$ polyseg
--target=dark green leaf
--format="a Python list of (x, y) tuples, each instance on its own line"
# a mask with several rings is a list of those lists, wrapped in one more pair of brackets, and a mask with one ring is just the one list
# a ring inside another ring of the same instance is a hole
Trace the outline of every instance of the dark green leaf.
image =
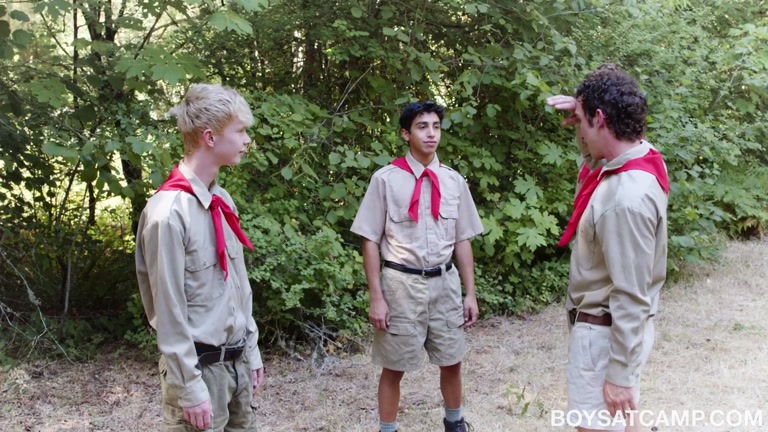
[(10, 24), (8, 21), (4, 20), (0, 20), (0, 40), (7, 39), (11, 34)]
[(15, 20), (22, 22), (29, 22), (30, 20), (28, 15), (22, 11), (18, 10), (14, 10), (10, 12), (9, 17)]
[(93, 165), (89, 165), (84, 167), (80, 174), (81, 179), (83, 182), (90, 183), (96, 180), (98, 176), (98, 172), (97, 168)]
[(25, 46), (29, 44), (32, 40), (32, 34), (25, 30), (19, 29), (13, 31), (12, 35), (13, 41), (21, 45)]

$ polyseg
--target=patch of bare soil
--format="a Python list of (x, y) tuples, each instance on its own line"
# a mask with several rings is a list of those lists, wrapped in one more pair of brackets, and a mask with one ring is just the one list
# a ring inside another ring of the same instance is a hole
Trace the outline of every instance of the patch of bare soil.
[[(648, 410), (641, 431), (747, 432), (768, 430), (768, 327), (765, 316), (768, 305), (768, 242), (731, 243), (720, 263), (694, 268), (686, 280), (663, 290), (655, 349), (642, 375), (640, 410)], [(569, 431), (573, 428), (552, 425), (552, 414), (566, 408), (565, 373), (567, 326), (562, 305), (554, 305), (537, 314), (523, 319), (493, 318), (468, 331), (470, 351), (464, 363), (465, 415), (478, 432), (513, 431)], [(0, 376), (0, 431), (160, 431), (161, 417), (159, 384), (155, 364), (104, 353), (102, 359), (89, 364), (51, 363), (22, 365)], [(377, 432), (376, 390), (379, 371), (362, 355), (347, 357), (331, 357), (305, 362), (280, 357), (266, 362), (267, 382), (259, 398), (260, 432), (299, 432), (310, 431)], [(437, 367), (427, 366), (403, 379), (399, 431), (442, 431), (442, 407)]]

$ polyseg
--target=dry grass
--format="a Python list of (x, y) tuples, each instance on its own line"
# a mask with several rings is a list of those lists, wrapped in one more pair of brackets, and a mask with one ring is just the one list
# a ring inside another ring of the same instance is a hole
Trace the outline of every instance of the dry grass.
[[(763, 410), (763, 427), (674, 427), (658, 426), (658, 432), (685, 431), (768, 431), (768, 329), (764, 316), (768, 303), (764, 281), (768, 280), (768, 242), (731, 243), (720, 264), (691, 269), (691, 277), (662, 292), (662, 314), (657, 323), (657, 343), (642, 379), (642, 408), (670, 414), (672, 410), (728, 411)], [(478, 432), (511, 431), (564, 431), (570, 428), (550, 426), (550, 410), (565, 410), (565, 366), (567, 329), (562, 306), (556, 305), (525, 319), (492, 319), (467, 332), (471, 351), (465, 362), (465, 414)], [(24, 365), (0, 377), (0, 431), (151, 431), (160, 429), (159, 386), (154, 365), (105, 355), (99, 362), (82, 366), (63, 363)], [(363, 355), (345, 358), (328, 357), (319, 365), (281, 358), (267, 362), (268, 382), (260, 397), (260, 432), (317, 431), (368, 432), (377, 431), (376, 392), (378, 372)], [(401, 431), (441, 431), (442, 410), (437, 367), (427, 366), (418, 372), (405, 375), (399, 419)]]

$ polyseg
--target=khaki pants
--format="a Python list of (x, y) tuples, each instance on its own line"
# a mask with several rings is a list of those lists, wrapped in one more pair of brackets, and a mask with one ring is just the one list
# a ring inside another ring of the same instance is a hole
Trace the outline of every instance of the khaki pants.
[[(257, 432), (252, 392), (252, 373), (248, 364), (241, 359), (200, 366), (202, 373), (202, 378), (208, 389), (213, 409), (212, 428), (207, 431), (220, 432)], [(178, 396), (173, 388), (166, 384), (165, 375), (165, 358), (161, 357), (160, 363), (162, 396), (164, 416), (163, 430), (167, 432), (198, 432), (197, 428), (184, 421), (182, 408), (178, 404)]]

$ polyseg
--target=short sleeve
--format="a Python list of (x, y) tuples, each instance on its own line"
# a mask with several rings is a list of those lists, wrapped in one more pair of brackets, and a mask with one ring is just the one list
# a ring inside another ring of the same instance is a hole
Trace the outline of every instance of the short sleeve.
[(385, 181), (379, 173), (375, 173), (372, 178), (368, 188), (359, 208), (351, 228), (352, 232), (378, 244), (380, 244), (385, 228), (386, 216), (386, 188)]
[(459, 199), (459, 213), (456, 225), (456, 242), (462, 241), (483, 233), (484, 229), (475, 204), (467, 183), (462, 177), (460, 182), (461, 188)]

